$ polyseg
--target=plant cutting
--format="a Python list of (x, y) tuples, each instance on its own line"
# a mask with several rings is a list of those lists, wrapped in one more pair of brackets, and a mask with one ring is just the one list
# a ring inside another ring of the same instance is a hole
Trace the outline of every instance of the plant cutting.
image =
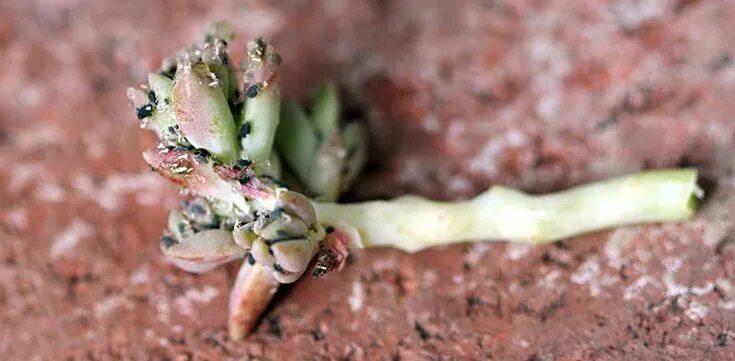
[(203, 40), (165, 61), (161, 69), (148, 76), (148, 85), (129, 89), (128, 96), (143, 127), (154, 131), (158, 137), (157, 148), (145, 151), (142, 157), (155, 172), (182, 188), (181, 207), (169, 213), (168, 232), (160, 240), (161, 251), (172, 263), (188, 272), (201, 273), (237, 259), (243, 262), (229, 298), (229, 336), (241, 340), (254, 326), (280, 284), (295, 282), (310, 268), (315, 278), (344, 267), (350, 247), (390, 246), (412, 252), (442, 244), (495, 240), (537, 243), (549, 242), (591, 231), (638, 223), (679, 221), (691, 217), (701, 196), (695, 169), (654, 170), (575, 187), (561, 192), (535, 196), (497, 185), (469, 200), (458, 202), (440, 202), (410, 195), (391, 200), (345, 204), (337, 203), (340, 194), (351, 187), (368, 158), (367, 135), (362, 123), (342, 121), (339, 97), (335, 84), (321, 86), (307, 111), (295, 103), (281, 101), (279, 86), (280, 57), (273, 46), (261, 38), (248, 42), (246, 59), (238, 66), (233, 65), (226, 51), (234, 36), (230, 26), (220, 22), (211, 26)]

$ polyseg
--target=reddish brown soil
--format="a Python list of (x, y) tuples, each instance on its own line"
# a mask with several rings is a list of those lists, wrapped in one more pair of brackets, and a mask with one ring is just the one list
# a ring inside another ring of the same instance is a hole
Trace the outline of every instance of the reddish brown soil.
[[(0, 307), (0, 355), (3, 360), (129, 359), (264, 360), (723, 360), (735, 358), (735, 274), (733, 153), (735, 148), (735, 4), (725, 0), (566, 1), (293, 1), (279, 7), (268, 2), (201, 1), (185, 6), (176, 1), (72, 1), (3, 1), (0, 7), (0, 155)], [(285, 94), (301, 99), (326, 78), (339, 82), (350, 105), (370, 123), (373, 151), (369, 173), (348, 198), (386, 197), (411, 192), (444, 199), (467, 197), (496, 182), (539, 193), (644, 168), (695, 164), (712, 183), (711, 194), (697, 218), (687, 223), (623, 228), (540, 247), (484, 243), (433, 249), (413, 255), (385, 249), (362, 251), (345, 271), (319, 280), (304, 279), (283, 292), (252, 336), (241, 342), (227, 340), (225, 325), (227, 295), (232, 273), (222, 269), (200, 277), (186, 274), (163, 262), (156, 241), (177, 194), (145, 168), (139, 152), (154, 141), (139, 130), (124, 97), (126, 86), (142, 82), (163, 56), (195, 39), (208, 22), (218, 19), (232, 20), (240, 34), (235, 57), (242, 53), (243, 40), (258, 35), (270, 37), (283, 54)]]

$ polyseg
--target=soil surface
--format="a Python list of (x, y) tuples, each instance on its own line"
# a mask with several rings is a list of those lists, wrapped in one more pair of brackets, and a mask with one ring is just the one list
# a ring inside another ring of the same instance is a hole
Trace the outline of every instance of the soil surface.
[[(40, 0), (0, 2), (0, 160), (0, 331), (0, 356), (5, 360), (730, 360), (735, 352), (735, 178), (733, 172), (735, 136), (735, 3), (722, 0), (510, 1), (307, 1), (191, 2)], [(143, 82), (164, 56), (196, 39), (211, 20), (231, 20), (238, 32), (233, 58), (241, 58), (245, 40), (260, 35), (270, 38), (283, 55), (285, 96), (304, 100), (324, 79), (338, 82), (352, 116), (364, 118), (371, 130), (372, 151), (369, 171), (347, 199), (371, 199), (414, 193), (440, 199), (463, 199), (498, 183), (540, 193), (642, 169), (687, 165), (700, 168), (710, 194), (696, 218), (684, 223), (620, 228), (537, 247), (491, 243), (445, 247), (412, 254), (386, 249), (363, 250), (343, 272), (319, 280), (305, 279), (282, 291), (254, 333), (239, 343), (226, 337), (226, 301), (234, 270), (220, 269), (199, 277), (182, 272), (164, 261), (157, 246), (168, 210), (176, 204), (176, 191), (146, 169), (139, 152), (153, 145), (153, 136), (141, 131), (124, 95), (126, 87)]]

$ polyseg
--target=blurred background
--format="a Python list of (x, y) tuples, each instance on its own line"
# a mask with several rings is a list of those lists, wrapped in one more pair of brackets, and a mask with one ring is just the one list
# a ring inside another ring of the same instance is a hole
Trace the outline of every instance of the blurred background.
[[(477, 359), (557, 360), (600, 359), (726, 359), (735, 353), (735, 251), (731, 241), (735, 203), (732, 153), (735, 148), (735, 3), (723, 0), (467, 1), (156, 1), (0, 1), (0, 165), (0, 294), (0, 355), (11, 360), (80, 359), (326, 359), (364, 360)], [(711, 185), (709, 199), (695, 220), (679, 225), (628, 227), (540, 247), (497, 244), (456, 245), (409, 255), (393, 250), (363, 251), (345, 271), (316, 281), (307, 278), (283, 292), (253, 335), (239, 344), (226, 339), (226, 298), (233, 275), (225, 269), (201, 276), (187, 275), (164, 262), (157, 241), (177, 197), (175, 190), (148, 170), (139, 153), (154, 144), (153, 135), (142, 132), (125, 96), (125, 88), (142, 83), (166, 56), (198, 39), (209, 22), (228, 19), (237, 30), (231, 58), (241, 59), (246, 41), (259, 35), (270, 39), (284, 58), (282, 84), (285, 97), (304, 101), (326, 79), (338, 83), (349, 115), (359, 117), (370, 127), (371, 155), (368, 171), (347, 197), (350, 201), (414, 193), (437, 199), (465, 199), (497, 183), (533, 192), (546, 192), (641, 169), (696, 165)]]

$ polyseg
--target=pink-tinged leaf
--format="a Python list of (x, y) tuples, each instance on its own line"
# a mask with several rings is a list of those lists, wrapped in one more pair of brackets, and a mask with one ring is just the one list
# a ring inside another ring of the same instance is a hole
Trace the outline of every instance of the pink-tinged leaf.
[(210, 229), (201, 231), (177, 241), (169, 237), (162, 237), (161, 249), (166, 257), (170, 259), (178, 266), (187, 271), (197, 273), (205, 272), (225, 263), (245, 256), (246, 251), (235, 244), (231, 232), (218, 229)]
[(209, 162), (198, 162), (193, 154), (185, 150), (168, 149), (160, 150), (147, 150), (143, 153), (143, 157), (147, 164), (154, 170), (168, 180), (185, 188), (190, 192), (200, 196), (212, 198), (239, 208), (242, 212), (246, 212), (250, 209), (243, 196), (234, 189), (239, 186), (236, 182), (223, 180)]
[(247, 182), (240, 184), (238, 189), (242, 194), (248, 198), (256, 200), (267, 208), (273, 208), (272, 204), (275, 200), (277, 193), (275, 189), (266, 185), (259, 177), (251, 177)]
[(272, 220), (260, 229), (255, 229), (262, 238), (271, 241), (280, 241), (289, 238), (301, 238), (306, 237), (308, 230), (308, 226), (300, 219), (292, 216), (286, 213), (283, 213)]
[(138, 108), (142, 107), (148, 103), (148, 99), (147, 94), (143, 89), (137, 88), (131, 88), (133, 87), (127, 89), (127, 96), (130, 102), (130, 105), (134, 108)]
[(234, 119), (228, 104), (217, 79), (204, 63), (196, 63), (191, 65), (184, 64), (179, 66), (176, 74), (173, 95), (173, 108), (179, 127), (190, 143), (196, 147), (205, 149), (216, 156), (224, 163), (232, 163), (239, 157), (239, 145), (237, 132)]
[(292, 191), (283, 191), (279, 192), (275, 206), (283, 209), (300, 219), (308, 226), (310, 226), (316, 222), (316, 212), (311, 202), (307, 197), (300, 193)]
[(217, 267), (221, 265), (232, 261), (232, 259), (228, 259), (222, 262), (215, 262), (193, 261), (184, 260), (167, 257), (166, 258), (178, 268), (186, 272), (197, 274), (202, 274), (208, 272)]
[(250, 250), (251, 254), (257, 263), (268, 267), (272, 267), (275, 263), (275, 258), (271, 253), (268, 246), (262, 238), (258, 238), (252, 243), (252, 247)]
[(302, 272), (294, 273), (286, 271), (274, 271), (273, 274), (274, 278), (280, 283), (283, 284), (287, 284), (292, 283), (296, 281), (300, 278), (303, 273), (303, 270)]
[(291, 240), (275, 242), (271, 245), (271, 249), (278, 265), (284, 270), (290, 273), (296, 273), (300, 276), (305, 271), (309, 264), (317, 249), (315, 242), (312, 242), (307, 239), (300, 239), (296, 240)]
[(256, 263), (251, 265), (245, 260), (238, 274), (234, 285), (231, 292), (229, 303), (229, 319), (228, 321), (230, 337), (235, 340), (240, 340), (251, 330), (277, 290), (279, 284), (273, 276), (272, 270)]
[(235, 243), (242, 248), (248, 250), (252, 247), (253, 242), (259, 237), (252, 229), (252, 224), (240, 223), (234, 226), (232, 232)]
[(277, 74), (277, 70), (281, 60), (279, 55), (276, 52), (273, 46), (267, 43), (261, 37), (247, 43), (248, 54), (243, 63), (245, 70), (244, 78), (246, 87), (246, 95), (250, 96), (247, 91), (248, 85), (254, 85), (258, 84), (264, 86), (274, 82)]

